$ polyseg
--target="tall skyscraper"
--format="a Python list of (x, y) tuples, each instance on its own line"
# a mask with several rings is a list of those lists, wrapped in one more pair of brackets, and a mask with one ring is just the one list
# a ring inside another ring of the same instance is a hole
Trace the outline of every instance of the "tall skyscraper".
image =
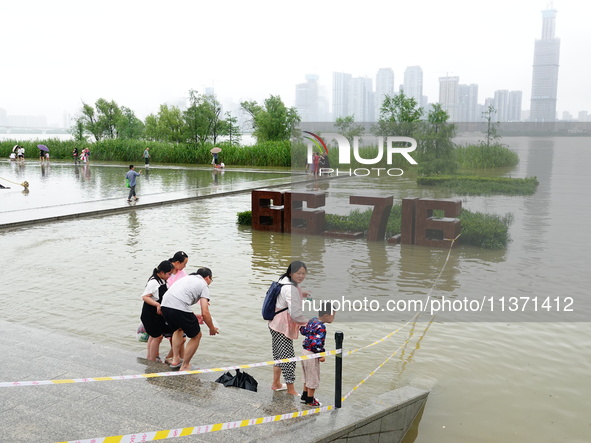
[(542, 11), (543, 22), (541, 39), (535, 41), (532, 83), (531, 102), (530, 120), (537, 122), (551, 122), (556, 120), (556, 109), (560, 43), (560, 39), (555, 37), (556, 10), (550, 9)]
[(334, 72), (333, 75), (332, 110), (333, 119), (349, 115), (349, 102), (352, 74)]
[(319, 84), (318, 82), (319, 78), (317, 75), (309, 74), (306, 77), (306, 83), (296, 84), (295, 105), (303, 122), (314, 122), (320, 120), (319, 105)]
[(508, 122), (509, 102), (509, 90), (496, 90), (494, 93), (494, 106), (497, 112), (496, 117), (496, 121), (501, 122)]
[(353, 115), (356, 122), (369, 122), (374, 121), (374, 101), (373, 84), (372, 79), (365, 77), (357, 77), (351, 79), (351, 89), (349, 99), (348, 115)]
[(508, 118), (508, 122), (516, 122), (521, 121), (522, 103), (522, 91), (509, 91)]
[(423, 72), (421, 66), (410, 66), (405, 69), (404, 78), (403, 89), (406, 96), (415, 98), (416, 102), (418, 106), (422, 106), (423, 98)]
[(379, 119), (380, 111), (383, 102), (386, 95), (390, 96), (394, 96), (394, 71), (390, 68), (382, 68), (377, 71), (376, 77), (375, 105), (375, 114), (374, 116), (376, 120)]
[(448, 113), (450, 122), (454, 122), (458, 121), (457, 110), (459, 102), (459, 77), (455, 76), (449, 77), (440, 77), (439, 80), (440, 87), (439, 88), (439, 102), (444, 110)]
[(475, 122), (480, 120), (478, 101), (478, 84), (471, 84), (469, 85), (458, 85), (458, 107), (456, 117), (458, 122)]

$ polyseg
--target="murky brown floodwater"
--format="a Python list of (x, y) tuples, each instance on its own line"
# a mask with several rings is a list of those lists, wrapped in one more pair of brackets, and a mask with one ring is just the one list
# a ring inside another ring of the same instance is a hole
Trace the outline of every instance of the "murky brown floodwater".
[[(545, 313), (525, 313), (512, 322), (510, 316), (478, 317), (487, 321), (462, 321), (461, 314), (450, 318), (422, 316), (420, 322), (406, 327), (389, 340), (345, 359), (345, 393), (408, 340), (399, 353), (351, 396), (365, 399), (407, 383), (431, 390), (415, 442), (587, 442), (591, 435), (588, 413), (591, 326), (589, 304), (582, 302), (590, 283), (588, 272), (591, 256), (585, 229), (591, 213), (588, 195), (588, 166), (591, 162), (588, 138), (504, 138), (502, 140), (520, 154), (520, 164), (506, 174), (516, 177), (537, 176), (541, 184), (536, 194), (529, 197), (462, 197), (465, 209), (499, 214), (512, 213), (515, 219), (510, 231), (512, 241), (504, 251), (485, 251), (464, 245), (453, 250), (446, 264), (447, 251), (416, 247), (257, 232), (236, 226), (236, 213), (250, 208), (250, 195), (244, 194), (99, 218), (81, 219), (0, 232), (1, 256), (9, 279), (1, 316), (10, 321), (58, 331), (144, 353), (145, 345), (134, 339), (141, 305), (139, 295), (154, 266), (180, 248), (190, 254), (189, 271), (206, 264), (214, 271), (211, 308), (222, 329), (220, 336), (205, 338), (198, 353), (219, 365), (256, 362), (270, 359), (269, 338), (265, 322), (260, 319), (260, 305), (267, 285), (282, 272), (292, 257), (302, 257), (310, 270), (305, 285), (317, 295), (366, 294), (377, 299), (399, 298), (510, 296), (537, 297), (574, 296), (577, 313), (588, 322), (537, 322)], [(393, 195), (396, 203), (405, 196), (448, 197), (416, 186), (410, 176), (390, 181), (334, 180), (306, 187), (328, 191), (327, 212), (347, 213), (350, 194)], [(377, 340), (405, 323), (389, 321), (381, 314), (361, 322), (336, 320), (329, 331), (344, 330), (346, 349), (353, 349)], [(91, 175), (102, 190), (95, 198), (106, 198), (120, 190), (120, 173), (109, 180), (110, 167), (91, 165)], [(0, 213), (25, 207), (19, 199), (34, 199), (35, 188), (26, 196), (15, 190), (0, 191)], [(319, 397), (328, 401), (332, 392), (332, 360), (325, 364)], [(174, 188), (202, 180), (184, 171), (181, 185), (171, 172), (168, 183)], [(271, 380), (269, 367), (252, 370), (262, 386)], [(40, 175), (39, 165), (27, 165), (27, 180)], [(11, 166), (0, 162), (0, 177), (8, 178)], [(83, 182), (66, 187), (79, 198)], [(47, 182), (59, 177), (53, 164)], [(154, 169), (149, 180), (165, 182)], [(70, 165), (64, 174), (77, 177)], [(96, 185), (83, 189), (98, 193)]]

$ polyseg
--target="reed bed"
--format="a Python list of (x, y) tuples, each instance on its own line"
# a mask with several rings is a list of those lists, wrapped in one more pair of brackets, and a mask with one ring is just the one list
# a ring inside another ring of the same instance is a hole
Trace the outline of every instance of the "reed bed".
[(427, 186), (437, 186), (446, 188), (458, 195), (492, 195), (496, 194), (513, 195), (531, 195), (535, 193), (539, 183), (536, 177), (517, 178), (503, 177), (487, 177), (465, 176), (431, 176), (427, 177), (417, 177), (417, 184)]
[[(461, 245), (470, 245), (485, 249), (504, 249), (510, 240), (508, 231), (514, 217), (510, 214), (500, 216), (471, 211), (463, 209), (459, 217), (462, 224), (462, 234), (459, 241)], [(366, 236), (369, 229), (372, 210), (368, 209), (364, 211), (354, 210), (347, 215), (325, 214), (326, 230), (333, 230), (363, 232)], [(386, 228), (386, 239), (401, 232), (402, 205), (394, 205), (391, 211)], [(252, 220), (252, 211), (245, 211), (237, 214), (238, 225), (251, 226)]]
[[(37, 144), (44, 144), (49, 148), (51, 159), (72, 159), (72, 152), (76, 146), (80, 152), (84, 147), (91, 150), (91, 161), (115, 161), (133, 163), (143, 161), (143, 153), (146, 148), (150, 148), (151, 162), (165, 164), (210, 164), (212, 159), (210, 151), (214, 146), (210, 143), (199, 147), (193, 144), (177, 143), (153, 142), (137, 140), (126, 140), (110, 139), (92, 143), (81, 143), (70, 140), (48, 139), (32, 142), (23, 142), (15, 140), (0, 141), (0, 158), (8, 157), (14, 145), (18, 144), (25, 147), (25, 158), (38, 158), (38, 151)], [(215, 145), (223, 149), (219, 156), (220, 161), (228, 165), (286, 167), (291, 166), (291, 144), (288, 140), (284, 142), (267, 142), (252, 146), (236, 146), (229, 143), (220, 143)]]
[(456, 147), (455, 151), (456, 155), (456, 159), (460, 168), (467, 169), (485, 169), (516, 166), (519, 162), (518, 154), (501, 144), (492, 145), (488, 147), (482, 144), (478, 145), (469, 145)]

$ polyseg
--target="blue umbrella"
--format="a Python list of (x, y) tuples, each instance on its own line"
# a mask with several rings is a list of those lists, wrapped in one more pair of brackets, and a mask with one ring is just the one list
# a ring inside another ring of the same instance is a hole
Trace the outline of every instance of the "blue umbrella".
[(48, 152), (49, 150), (50, 149), (46, 146), (42, 144), (38, 144), (37, 146), (39, 150)]

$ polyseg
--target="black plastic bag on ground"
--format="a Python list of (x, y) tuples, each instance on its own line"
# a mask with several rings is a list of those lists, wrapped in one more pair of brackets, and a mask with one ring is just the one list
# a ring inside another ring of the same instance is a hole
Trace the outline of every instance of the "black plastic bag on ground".
[[(236, 375), (231, 377), (230, 379), (224, 382), (219, 381), (225, 386), (228, 387), (232, 386), (257, 392), (258, 383), (254, 377), (245, 372), (242, 372), (238, 369), (236, 369)], [(216, 381), (218, 381), (223, 377), (230, 374), (226, 373)]]
[(217, 379), (214, 381), (225, 385), (227, 385), (225, 384), (234, 378), (230, 372), (229, 372), (227, 372), (223, 374)]

